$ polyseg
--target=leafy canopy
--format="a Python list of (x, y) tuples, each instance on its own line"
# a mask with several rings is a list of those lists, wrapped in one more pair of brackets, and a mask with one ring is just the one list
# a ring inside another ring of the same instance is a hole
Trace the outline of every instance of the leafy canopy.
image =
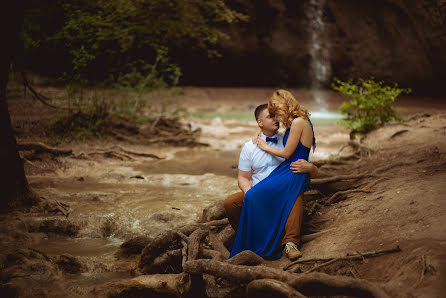
[(54, 59), (60, 61), (67, 80), (72, 81), (86, 80), (99, 82), (106, 80), (116, 81), (125, 74), (138, 72), (144, 75), (155, 70), (159, 76), (169, 84), (176, 84), (181, 73), (170, 55), (171, 50), (180, 51), (184, 48), (192, 49), (213, 56), (218, 55), (215, 48), (218, 41), (228, 36), (220, 30), (221, 25), (248, 19), (247, 17), (228, 7), (224, 0), (51, 0), (47, 3), (36, 0), (29, 0), (34, 4), (28, 11), (22, 36), (25, 42), (26, 51), (52, 54)]
[(376, 81), (372, 78), (366, 80), (360, 79), (355, 81), (351, 79), (345, 82), (335, 78), (332, 84), (333, 89), (340, 92), (349, 99), (341, 105), (339, 110), (345, 117), (342, 121), (347, 127), (351, 128), (353, 133), (364, 134), (390, 121), (398, 120), (399, 117), (393, 105), (396, 98), (403, 93), (409, 94), (411, 89), (400, 89), (396, 83), (394, 86), (386, 86), (383, 81)]

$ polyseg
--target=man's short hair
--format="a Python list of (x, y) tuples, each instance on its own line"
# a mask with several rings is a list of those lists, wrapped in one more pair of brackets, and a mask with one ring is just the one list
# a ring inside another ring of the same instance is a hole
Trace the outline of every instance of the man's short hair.
[(268, 104), (262, 104), (260, 105), (256, 108), (254, 113), (255, 115), (256, 120), (258, 120), (259, 116), (263, 110), (267, 109), (268, 108)]

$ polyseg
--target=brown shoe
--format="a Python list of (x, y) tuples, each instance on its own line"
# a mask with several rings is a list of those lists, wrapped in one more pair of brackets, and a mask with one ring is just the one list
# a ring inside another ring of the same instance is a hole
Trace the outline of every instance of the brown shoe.
[(292, 261), (293, 261), (299, 258), (303, 255), (300, 251), (295, 243), (289, 242), (285, 244), (285, 251), (288, 258)]

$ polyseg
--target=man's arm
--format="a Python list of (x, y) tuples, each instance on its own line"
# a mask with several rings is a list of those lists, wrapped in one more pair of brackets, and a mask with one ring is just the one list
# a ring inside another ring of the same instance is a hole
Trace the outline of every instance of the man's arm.
[(241, 190), (245, 193), (251, 188), (251, 184), (252, 172), (239, 170), (238, 173), (238, 185)]
[(293, 173), (308, 173), (311, 179), (313, 179), (317, 177), (318, 173), (318, 168), (313, 164), (303, 159), (300, 159), (296, 161), (291, 163), (290, 168), (291, 169)]

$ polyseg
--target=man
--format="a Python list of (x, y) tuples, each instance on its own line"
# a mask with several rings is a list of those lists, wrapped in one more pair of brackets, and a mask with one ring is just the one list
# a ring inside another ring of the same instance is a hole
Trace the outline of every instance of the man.
[[(253, 186), (268, 176), (284, 159), (267, 153), (259, 148), (252, 141), (248, 141), (244, 146), (240, 154), (238, 177), (238, 184), (241, 192), (233, 194), (226, 198), (224, 206), (231, 225), (236, 231), (240, 217), (245, 193)], [(294, 260), (302, 256), (298, 248), (300, 241), (300, 230), (302, 222), (303, 212), (302, 200), (297, 199), (286, 222), (284, 235), (282, 243), (285, 247), (285, 251), (289, 259)], [(268, 113), (268, 104), (262, 104), (255, 109), (255, 116), (257, 123), (261, 130), (261, 137), (270, 145), (283, 150), (283, 135), (278, 132), (279, 126), (279, 122)], [(311, 178), (316, 178), (319, 169), (314, 165), (302, 159), (291, 163), (290, 170), (296, 173), (308, 173)]]

